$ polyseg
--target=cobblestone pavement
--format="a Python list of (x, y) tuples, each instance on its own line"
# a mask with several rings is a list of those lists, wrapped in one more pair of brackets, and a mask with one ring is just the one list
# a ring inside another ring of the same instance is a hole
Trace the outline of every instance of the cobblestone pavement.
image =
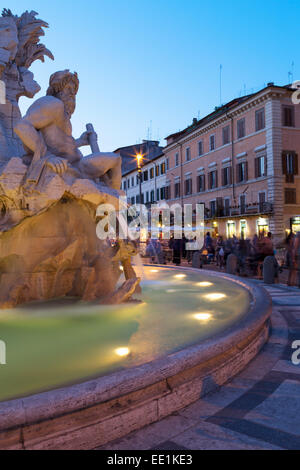
[(292, 356), (294, 352), (292, 345), (295, 340), (300, 340), (300, 289), (279, 284), (268, 286), (257, 280), (271, 294), (273, 302), (272, 327), (270, 340), (256, 358), (248, 365), (246, 369), (218, 391), (206, 396), (181, 411), (103, 447), (99, 450), (157, 450), (214, 449), (300, 449), (300, 365), (293, 365)]

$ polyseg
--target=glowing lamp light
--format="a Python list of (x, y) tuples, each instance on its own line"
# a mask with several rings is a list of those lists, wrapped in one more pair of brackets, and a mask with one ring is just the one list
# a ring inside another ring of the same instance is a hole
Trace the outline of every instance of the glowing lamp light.
[(179, 279), (183, 279), (187, 276), (184, 274), (178, 274), (174, 276), (174, 278)]
[(141, 154), (137, 154), (136, 157), (138, 165), (139, 166), (140, 166), (142, 161), (143, 157)]
[(206, 281), (201, 282), (197, 283), (197, 286), (202, 287), (209, 287), (213, 285), (213, 283)]
[(115, 351), (116, 354), (121, 357), (124, 357), (130, 354), (130, 352), (129, 348), (125, 347), (120, 347), (122, 348), (117, 348)]
[(196, 320), (203, 321), (209, 320), (212, 316), (210, 313), (202, 312), (203, 313), (198, 313), (194, 315), (194, 317)]
[(211, 294), (207, 294), (203, 297), (210, 301), (218, 301), (223, 299), (227, 297), (225, 294), (221, 293), (209, 293)]

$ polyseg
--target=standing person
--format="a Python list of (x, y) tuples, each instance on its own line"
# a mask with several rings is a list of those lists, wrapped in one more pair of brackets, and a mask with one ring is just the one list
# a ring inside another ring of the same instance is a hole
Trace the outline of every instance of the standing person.
[(295, 264), (294, 247), (295, 239), (295, 235), (292, 231), (290, 233), (286, 239), (286, 247), (285, 264), (289, 271), (287, 285), (290, 286), (294, 285), (295, 271), (296, 267)]
[(178, 266), (181, 264), (182, 246), (182, 239), (174, 239), (173, 242), (173, 263)]
[(216, 247), (216, 255), (217, 267), (218, 265), (221, 269), (224, 265), (225, 247), (225, 244), (223, 240), (223, 237), (220, 235), (217, 240)]
[(297, 232), (297, 233), (294, 240), (294, 265), (296, 269), (297, 273), (297, 285), (299, 289), (300, 287), (300, 232)]
[(182, 257), (184, 258), (188, 257), (187, 256), (186, 244), (190, 241), (184, 236), (186, 235), (183, 235), (182, 242)]

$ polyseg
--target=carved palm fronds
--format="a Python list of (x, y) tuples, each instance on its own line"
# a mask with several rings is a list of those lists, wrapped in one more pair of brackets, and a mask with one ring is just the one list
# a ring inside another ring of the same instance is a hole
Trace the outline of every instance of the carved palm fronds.
[(16, 62), (18, 66), (29, 68), (34, 61), (39, 60), (44, 61), (44, 57), (47, 56), (53, 60), (54, 58), (52, 54), (43, 44), (39, 43), (39, 38), (45, 34), (43, 28), (48, 28), (48, 23), (35, 17), (39, 14), (33, 11), (29, 12), (27, 11), (15, 20), (18, 28), (18, 39), (19, 37), (18, 51), (16, 57)]

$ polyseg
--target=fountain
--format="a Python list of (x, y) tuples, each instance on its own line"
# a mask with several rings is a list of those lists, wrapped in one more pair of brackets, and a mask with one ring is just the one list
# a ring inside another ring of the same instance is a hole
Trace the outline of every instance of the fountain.
[[(270, 302), (264, 291), (257, 285), (228, 276), (190, 269), (156, 266), (132, 267), (132, 259), (136, 254), (134, 247), (120, 239), (113, 247), (96, 236), (97, 208), (100, 204), (110, 204), (119, 210), (121, 163), (119, 155), (100, 152), (96, 135), (91, 124), (78, 140), (73, 139), (70, 118), (74, 111), (79, 82), (77, 74), (65, 69), (50, 76), (48, 94), (33, 103), (22, 118), (18, 105), (19, 96), (33, 97), (40, 90), (29, 69), (34, 60), (54, 57), (38, 40), (47, 24), (36, 18), (37, 12), (27, 12), (19, 17), (12, 14), (10, 10), (4, 10), (0, 23), (0, 78), (6, 86), (6, 103), (0, 105), (0, 193), (1, 209), (0, 232), (0, 340), (2, 355), (6, 360), (0, 360), (0, 449), (56, 449), (95, 448), (179, 410), (223, 384), (245, 367), (267, 340), (269, 330)], [(90, 144), (92, 155), (83, 158), (78, 147)], [(138, 271), (146, 273), (141, 282)], [(128, 302), (134, 293), (137, 302)]]

